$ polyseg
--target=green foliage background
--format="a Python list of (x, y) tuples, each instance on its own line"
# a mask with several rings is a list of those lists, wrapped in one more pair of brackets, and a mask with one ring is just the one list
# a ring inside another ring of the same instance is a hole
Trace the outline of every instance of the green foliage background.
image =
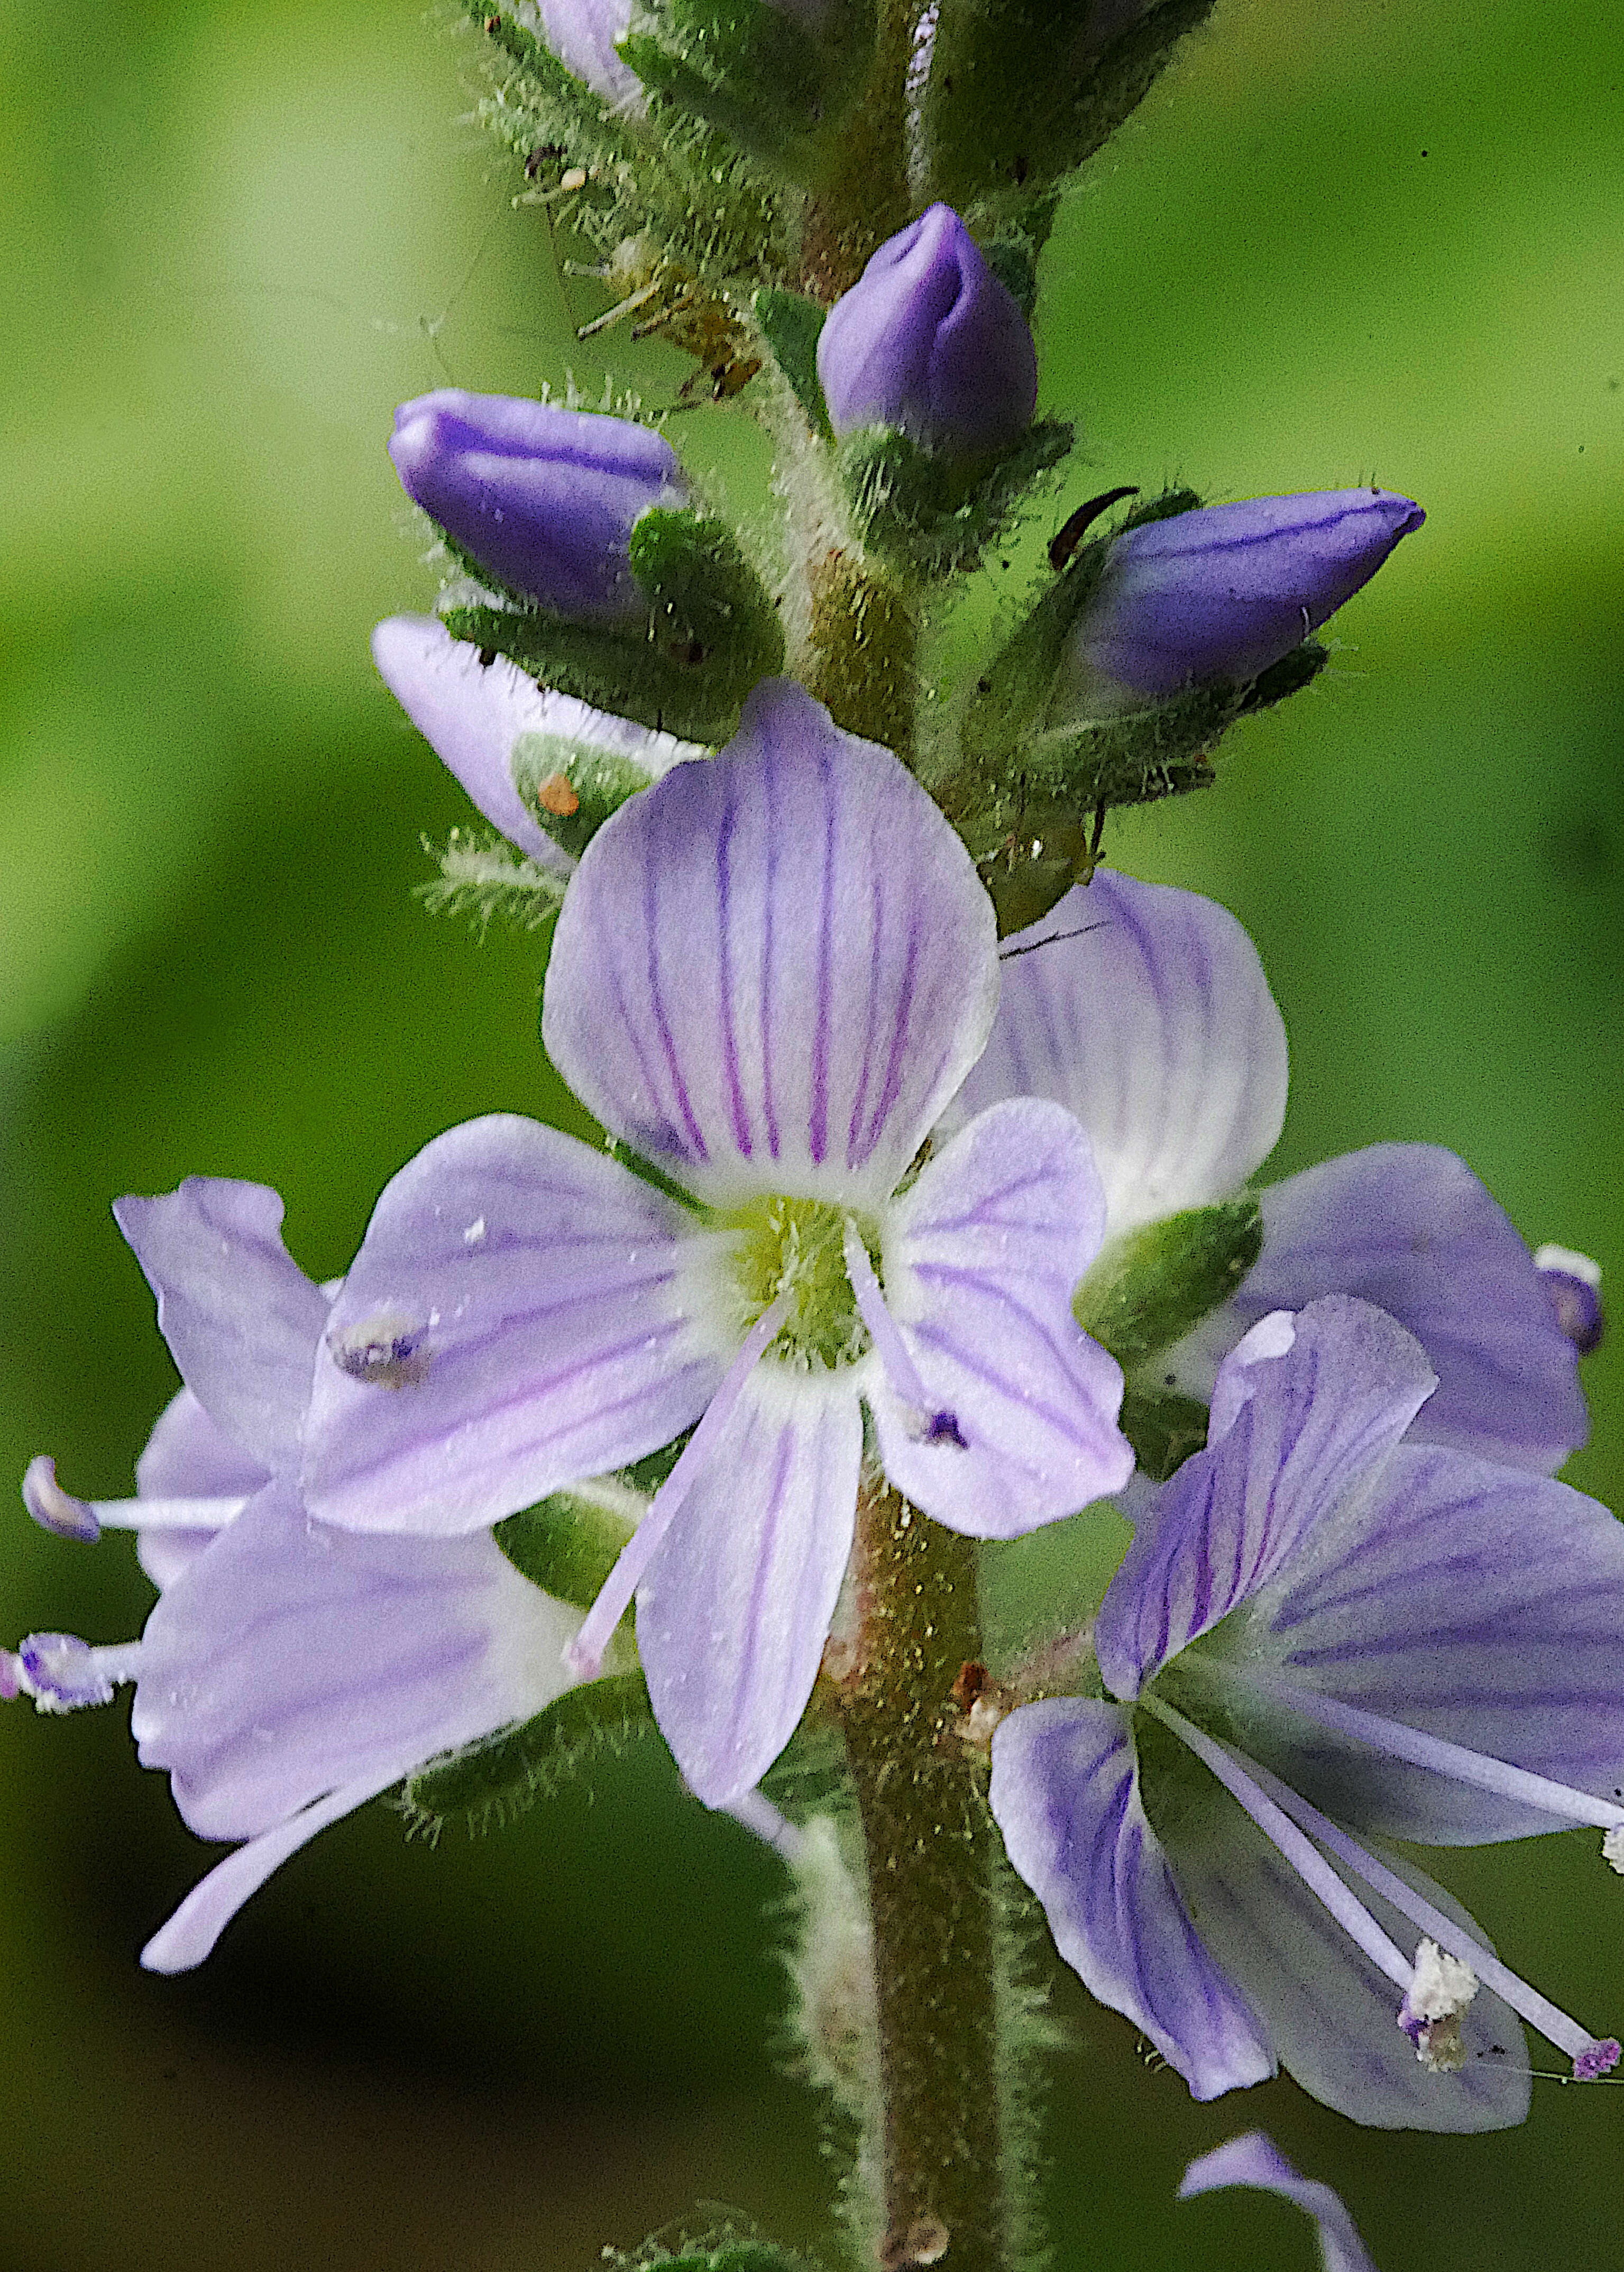
[[(279, 1185), (294, 1252), (318, 1276), (343, 1267), (385, 1176), (449, 1121), (498, 1107), (568, 1115), (535, 1041), (535, 948), (427, 919), (408, 893), (463, 802), (371, 676), (369, 627), (432, 592), (382, 445), (395, 401), (442, 382), (526, 391), (564, 371), (668, 400), (686, 368), (670, 351), (570, 334), (602, 301), (554, 280), (545, 223), (468, 125), (470, 49), (385, 0), (98, 0), (44, 11), (0, 9), (0, 228), (8, 249), (0, 581), (1, 1473), (50, 1448), (71, 1489), (116, 1495), (173, 1378), (107, 1202), (205, 1170)], [(1066, 207), (1045, 272), (1044, 407), (1081, 422), (1074, 492), (1178, 475), (1220, 497), (1375, 480), (1422, 498), (1432, 519), (1334, 626), (1342, 648), (1316, 691), (1233, 737), (1216, 795), (1128, 818), (1110, 846), (1126, 866), (1223, 896), (1257, 937), (1291, 1033), (1295, 1077), (1280, 1170), (1380, 1138), (1432, 1139), (1461, 1150), (1529, 1234), (1584, 1247), (1624, 1277), (1620, 479), (1624, 467), (1624, 76), (1611, 0), (1221, 2), (1216, 20)], [(815, 2243), (824, 2183), (812, 2111), (775, 2070), (774, 1863), (685, 1801), (651, 1748), (480, 1846), (408, 1847), (382, 1807), (333, 1830), (272, 1883), (198, 1977), (148, 1980), (133, 1954), (206, 1860), (131, 1753), (122, 1710), (49, 1723), (19, 1708), (0, 1718), (0, 2144), (6, 2268), (582, 2268), (711, 2196)], [(1624, 2095), (1538, 2084), (1527, 2130), (1486, 2141), (1362, 2135), (1281, 2083), (1203, 2109), (1073, 1986), (1050, 2144), (1062, 2268), (1308, 2264), (1308, 2238), (1282, 2207), (1231, 2196), (1174, 2210), (1171, 2193), (1188, 2155), (1254, 2122), (1346, 2192), (1383, 2272), (1485, 2261), (1525, 2272), (1605, 2251), (1615, 2227)], [(1624, 2023), (1623, 1890), (1579, 1835), (1445, 1862), (1508, 1955), (1597, 2027)], [(125, 1547), (54, 1544), (14, 1512), (0, 1545), (0, 1627), (132, 1633), (148, 1596)], [(681, 430), (723, 503), (760, 509), (767, 458), (742, 415), (700, 411)], [(1590, 1361), (1598, 1431), (1570, 1478), (1624, 1505), (1624, 1340)]]

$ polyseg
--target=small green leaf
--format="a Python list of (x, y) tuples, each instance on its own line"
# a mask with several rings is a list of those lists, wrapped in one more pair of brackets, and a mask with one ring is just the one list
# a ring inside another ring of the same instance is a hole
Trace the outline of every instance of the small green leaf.
[(1247, 1197), (1182, 1212), (1111, 1241), (1074, 1292), (1073, 1308), (1080, 1326), (1127, 1367), (1176, 1342), (1234, 1293), (1256, 1263), (1263, 1237), (1258, 1201)]
[(434, 1836), (448, 1820), (461, 1816), (472, 1833), (501, 1825), (586, 1769), (602, 1753), (617, 1752), (654, 1728), (644, 1676), (640, 1671), (591, 1682), (568, 1691), (532, 1720), (429, 1763), (406, 1780), (402, 1804), (414, 1831)]
[(774, 356), (816, 433), (831, 441), (833, 437), (816, 366), (816, 350), (827, 312), (814, 302), (780, 288), (762, 287), (752, 295), (752, 309), (758, 325)]

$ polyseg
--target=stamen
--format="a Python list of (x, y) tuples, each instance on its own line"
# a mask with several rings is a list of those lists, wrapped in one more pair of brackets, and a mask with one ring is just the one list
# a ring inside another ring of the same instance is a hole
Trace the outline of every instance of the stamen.
[(848, 1276), (857, 1304), (892, 1387), (918, 1416), (913, 1432), (917, 1439), (932, 1444), (947, 1443), (961, 1450), (969, 1448), (955, 1413), (949, 1409), (935, 1409), (895, 1322), (885, 1303), (883, 1293), (855, 1223), (849, 1216), (844, 1226), (843, 1253)]
[(1620, 2056), (1615, 2041), (1596, 2038), (1515, 1973), (1452, 1918), (1446, 1916), (1306, 1800), (1260, 1764), (1252, 1763), (1257, 1782), (1294, 1820), (1419, 1929), (1469, 1964), (1482, 1983), (1573, 2060), (1575, 2078), (1588, 2081), (1607, 2071)]
[(30, 1462), (22, 1484), (22, 1500), (32, 1519), (54, 1535), (79, 1543), (94, 1543), (103, 1528), (137, 1530), (219, 1530), (229, 1525), (248, 1504), (248, 1497), (142, 1498), (109, 1502), (86, 1502), (68, 1493), (57, 1483), (54, 1460), (42, 1454)]
[(93, 1647), (73, 1635), (44, 1633), (26, 1637), (17, 1652), (0, 1652), (0, 1697), (9, 1700), (21, 1694), (29, 1696), (41, 1713), (59, 1714), (111, 1702), (117, 1685), (138, 1678), (142, 1648), (139, 1641), (109, 1647)]
[(1412, 1978), (1400, 2006), (1396, 2023), (1415, 2046), (1418, 2061), (1432, 2072), (1458, 2072), (1465, 2066), (1466, 2055), (1459, 2022), (1478, 1992), (1479, 1980), (1470, 1966), (1443, 1951), (1435, 1940), (1424, 1937), (1418, 1944)]
[(781, 1329), (793, 1305), (793, 1289), (786, 1287), (756, 1321), (665, 1482), (655, 1493), (646, 1514), (617, 1558), (582, 1624), (563, 1652), (565, 1665), (579, 1679), (596, 1678), (604, 1653), (649, 1564), (689, 1492), (696, 1474), (732, 1416), (752, 1372)]

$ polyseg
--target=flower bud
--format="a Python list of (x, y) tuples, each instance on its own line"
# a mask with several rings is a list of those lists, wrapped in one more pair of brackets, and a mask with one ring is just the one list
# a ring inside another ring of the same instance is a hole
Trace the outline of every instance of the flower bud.
[(641, 104), (641, 84), (616, 51), (616, 42), (626, 34), (632, 12), (632, 0), (539, 0), (540, 31), (546, 46), (565, 68), (597, 94), (617, 105)]
[(1132, 527), (1111, 545), (1097, 584), (1072, 631), (1065, 665), (1075, 697), (1098, 713), (1124, 706), (1124, 695), (1166, 697), (1197, 681), (1248, 682), (1291, 652), (1373, 576), (1402, 536), (1421, 526), (1425, 512), (1408, 498), (1370, 488), (1266, 498), (1185, 512)]
[(1017, 442), (1030, 422), (1037, 395), (1037, 356), (1029, 330), (1014, 296), (992, 273), (957, 213), (940, 203), (879, 247), (853, 288), (835, 303), (824, 324), (817, 350), (817, 368), (833, 428), (841, 437), (870, 424), (892, 427), (921, 446), (948, 456), (974, 458)]
[(471, 563), (512, 590), (569, 619), (603, 624), (631, 621), (647, 607), (631, 572), (628, 549), (632, 527), (650, 506), (684, 504), (687, 497), (676, 456), (662, 436), (625, 419), (575, 412), (528, 400), (443, 389), (400, 407), (388, 449), (406, 490)]

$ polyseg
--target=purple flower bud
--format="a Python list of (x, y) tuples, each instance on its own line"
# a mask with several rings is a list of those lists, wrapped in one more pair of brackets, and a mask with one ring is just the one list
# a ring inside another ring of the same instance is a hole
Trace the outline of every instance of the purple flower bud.
[(616, 52), (615, 42), (626, 34), (632, 11), (632, 0), (539, 0), (540, 32), (546, 45), (568, 71), (600, 96), (621, 108), (641, 103), (641, 84)]
[(1111, 544), (1099, 583), (1073, 632), (1067, 662), (1077, 693), (1090, 703), (1120, 706), (1119, 688), (1141, 695), (1168, 696), (1192, 682), (1216, 677), (1248, 681), (1288, 654), (1373, 576), (1401, 537), (1421, 526), (1426, 514), (1412, 500), (1373, 488), (1258, 499), (1186, 512), (1129, 530)]
[(858, 281), (829, 311), (817, 348), (817, 368), (833, 427), (840, 437), (872, 423), (895, 428), (925, 448), (956, 456), (977, 456), (1016, 442), (1030, 422), (1037, 395), (1037, 357), (1029, 326), (1011, 293), (992, 275), (956, 213), (939, 203), (876, 250)]
[(676, 456), (662, 436), (625, 419), (574, 412), (531, 400), (444, 389), (400, 407), (388, 449), (408, 493), (464, 552), (505, 585), (566, 617), (609, 624), (635, 617), (644, 607), (628, 565), (632, 527), (649, 506), (685, 504), (686, 493)]

